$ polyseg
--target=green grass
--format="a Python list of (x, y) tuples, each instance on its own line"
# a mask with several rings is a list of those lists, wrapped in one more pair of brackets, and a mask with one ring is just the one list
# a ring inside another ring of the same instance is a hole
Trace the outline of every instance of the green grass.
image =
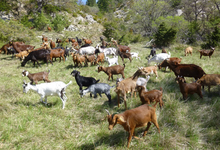
[[(122, 126), (116, 125), (113, 130), (109, 131), (107, 120), (101, 121), (107, 114), (104, 109), (108, 109), (111, 113), (126, 111), (123, 102), (118, 109), (117, 104), (117, 98), (113, 88), (111, 90), (112, 100), (112, 104), (108, 105), (108, 98), (103, 94), (102, 97), (92, 98), (88, 94), (81, 99), (79, 95), (79, 88), (74, 79), (70, 74), (73, 69), (79, 70), (83, 76), (92, 76), (104, 83), (115, 85), (115, 79), (122, 76), (114, 76), (114, 81), (107, 81), (107, 75), (103, 72), (97, 73), (97, 66), (78, 68), (74, 68), (71, 57), (65, 62), (55, 61), (53, 67), (51, 64), (47, 65), (42, 63), (42, 67), (34, 67), (31, 62), (27, 63), (25, 67), (21, 67), (19, 59), (13, 59), (8, 55), (1, 54), (0, 57), (0, 114), (0, 149), (79, 149), (83, 150), (94, 149), (101, 150), (126, 149), (128, 133), (126, 133)], [(145, 128), (139, 128), (135, 130), (137, 136), (142, 138), (141, 140), (132, 139), (130, 149), (156, 149), (160, 150), (169, 149), (219, 149), (220, 135), (219, 124), (220, 115), (219, 111), (220, 107), (218, 88), (212, 86), (210, 95), (205, 87), (204, 99), (200, 99), (198, 95), (190, 95), (188, 99), (184, 101), (180, 92), (178, 84), (174, 80), (174, 73), (167, 69), (167, 73), (162, 70), (158, 71), (158, 79), (152, 74), (147, 86), (148, 90), (163, 88), (163, 100), (165, 105), (162, 110), (157, 109), (158, 118), (161, 134), (158, 133), (156, 128), (153, 124), (145, 138), (141, 137)], [(23, 92), (22, 86), (23, 80), (29, 81), (28, 77), (22, 77), (21, 72), (25, 69), (32, 73), (50, 70), (49, 79), (52, 81), (62, 81), (67, 83), (71, 80), (74, 82), (66, 89), (67, 100), (65, 109), (63, 111), (61, 100), (57, 97), (48, 97), (48, 105), (46, 106), (39, 102), (39, 95), (30, 90), (26, 95)], [(184, 51), (185, 45), (173, 45), (166, 51), (170, 51), (172, 57), (182, 57), (182, 63), (193, 63), (202, 67), (207, 74), (220, 73), (219, 51), (217, 49), (210, 60), (207, 56), (199, 60), (198, 48), (194, 47), (193, 56), (184, 57)], [(144, 43), (130, 45), (131, 51), (138, 52), (141, 57), (141, 61), (134, 59), (131, 63), (126, 59), (125, 77), (130, 77), (141, 66), (147, 66), (147, 60), (144, 58), (150, 53), (150, 49), (143, 47)], [(142, 104), (138, 96), (135, 98), (127, 98), (127, 105), (130, 110)], [(187, 78), (187, 83), (194, 80), (191, 78)], [(33, 43), (37, 47), (41, 43)], [(159, 49), (157, 53), (162, 52)], [(107, 66), (106, 62), (103, 66)]]

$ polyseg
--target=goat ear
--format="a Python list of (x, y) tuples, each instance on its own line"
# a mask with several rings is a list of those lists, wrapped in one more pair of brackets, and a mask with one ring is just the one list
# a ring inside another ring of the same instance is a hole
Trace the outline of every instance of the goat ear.
[(23, 84), (26, 84), (25, 80), (24, 82), (23, 80)]

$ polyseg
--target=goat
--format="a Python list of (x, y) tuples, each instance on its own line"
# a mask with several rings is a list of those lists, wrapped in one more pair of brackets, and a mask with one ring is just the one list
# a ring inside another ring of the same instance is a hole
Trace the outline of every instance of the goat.
[(53, 60), (53, 58), (60, 58), (60, 63), (61, 61), (61, 56), (63, 58), (63, 62), (65, 62), (65, 58), (64, 57), (65, 51), (62, 49), (52, 49), (50, 52), (50, 60)]
[(108, 43), (104, 41), (105, 40), (101, 37), (100, 36), (101, 43), (102, 41), (102, 46), (100, 47), (104, 48), (108, 46)]
[(163, 91), (161, 87), (160, 86), (160, 90), (156, 90), (156, 89), (149, 91), (145, 91), (145, 87), (143, 86), (137, 86), (136, 89), (138, 90), (140, 99), (143, 105), (144, 103), (149, 104), (155, 101), (158, 101), (160, 105), (160, 110), (164, 104), (163, 103), (162, 99)]
[(132, 61), (131, 56), (131, 55), (127, 50), (126, 53), (119, 51), (118, 52), (118, 53), (121, 58), (124, 64), (124, 58), (128, 58), (130, 61), (131, 62)]
[(116, 47), (117, 47), (120, 52), (124, 52), (125, 54), (126, 51), (130, 52), (130, 47), (123, 45), (118, 45), (117, 41), (115, 40), (113, 40), (113, 37), (111, 40)]
[(76, 37), (78, 45), (81, 45), (82, 44), (82, 40), (77, 37)]
[(200, 54), (200, 58), (201, 60), (202, 56), (209, 56), (209, 58), (213, 55), (215, 48), (211, 47), (211, 50), (199, 50)]
[(105, 72), (108, 76), (108, 80), (110, 80), (111, 77), (113, 82), (113, 75), (117, 74), (121, 74), (123, 78), (125, 78), (124, 73), (125, 63), (124, 66), (118, 65), (113, 66), (109, 67), (105, 67), (101, 66), (98, 67), (98, 73), (101, 71)]
[(104, 53), (99, 53), (97, 56), (96, 61), (95, 59), (95, 64), (99, 64), (100, 61), (102, 65), (103, 64), (105, 59), (105, 57)]
[(185, 50), (185, 56), (187, 56), (187, 54), (191, 54), (192, 57), (193, 48), (189, 46), (189, 48), (188, 46)]
[(130, 77), (125, 79), (118, 83), (116, 88), (115, 91), (117, 94), (118, 106), (119, 108), (120, 100), (120, 95), (122, 95), (124, 99), (125, 110), (126, 108), (127, 110), (126, 98), (126, 94), (131, 92), (131, 96), (132, 98), (134, 94), (136, 98), (136, 92), (135, 87), (136, 89), (136, 84), (137, 80), (140, 75), (144, 75), (141, 69), (139, 69), (133, 74), (134, 75)]
[[(136, 86), (143, 86), (144, 87), (146, 92), (148, 91), (146, 87), (147, 85), (148, 80), (149, 82), (150, 77), (148, 74), (147, 78), (140, 77), (137, 79)], [(119, 81), (120, 82), (124, 79), (122, 78), (117, 78), (116, 80), (116, 84), (117, 86)]]
[(58, 38), (56, 38), (57, 47), (60, 47), (62, 42), (62, 40)]
[(111, 86), (105, 83), (95, 83), (97, 84), (92, 84), (92, 85), (85, 89), (80, 92), (81, 97), (83, 97), (86, 93), (90, 92), (90, 96), (91, 98), (93, 93), (94, 94), (94, 98), (98, 97), (97, 96), (97, 94), (101, 95), (99, 96), (102, 97), (101, 94), (104, 93), (105, 93), (105, 94), (108, 98), (109, 104), (111, 101), (110, 89), (114, 87), (115, 86)]
[(32, 85), (33, 83), (37, 84), (39, 82), (37, 81), (42, 81), (43, 79), (44, 83), (46, 81), (47, 82), (51, 82), (48, 78), (48, 76), (50, 72), (50, 70), (48, 70), (48, 72), (43, 71), (45, 72), (31, 73), (25, 70), (23, 70), (22, 75), (23, 76), (27, 76), (30, 80)]
[(163, 48), (162, 47), (162, 52), (160, 53), (167, 53), (167, 51)]
[(47, 29), (49, 31), (53, 30), (52, 29), (52, 28), (48, 26)]
[(137, 55), (140, 53), (134, 52), (129, 53), (131, 54), (131, 58), (135, 58), (141, 60), (139, 56)]
[(125, 112), (118, 114), (113, 114), (111, 115), (108, 110), (106, 110), (108, 114), (107, 116), (109, 124), (108, 129), (111, 130), (112, 130), (115, 125), (118, 124), (122, 125), (124, 129), (128, 132), (129, 132), (129, 135), (127, 145), (127, 147), (128, 149), (132, 138), (133, 137), (137, 139), (139, 139), (140, 138), (136, 137), (134, 132), (135, 128), (142, 127), (147, 125), (147, 126), (143, 134), (143, 138), (145, 136), (149, 129), (151, 125), (151, 121), (157, 128), (159, 133), (160, 133), (159, 125), (158, 125), (156, 113), (156, 107), (158, 102), (156, 102), (153, 106), (148, 104), (145, 104), (140, 106), (133, 109), (127, 110)]
[[(30, 90), (32, 90), (38, 93), (41, 97), (40, 101), (46, 104), (47, 104), (47, 96), (59, 96), (62, 101), (63, 105), (62, 107), (64, 110), (65, 106), (65, 105), (67, 98), (65, 94), (65, 89), (66, 89), (68, 85), (72, 83), (72, 81), (71, 81), (67, 84), (66, 84), (61, 81), (55, 81), (57, 82), (43, 83), (35, 85), (32, 85), (29, 83), (24, 82), (23, 85), (23, 92), (26, 93)], [(42, 100), (45, 98), (45, 101)]]
[(148, 56), (149, 59), (151, 55), (152, 57), (156, 55), (156, 49), (153, 47), (149, 55)]
[(73, 62), (75, 67), (77, 64), (77, 62), (76, 55), (77, 57), (76, 53), (72, 53), (71, 55), (73, 58)]
[(107, 55), (112, 55), (116, 56), (116, 52), (117, 52), (116, 48), (112, 47), (107, 48), (103, 48), (98, 45), (99, 46), (96, 46), (97, 53), (99, 53), (103, 52), (106, 58)]
[(85, 55), (86, 60), (87, 64), (89, 61), (91, 63), (90, 67), (91, 66), (95, 64), (96, 55), (94, 54), (89, 56)]
[(14, 46), (13, 47), (16, 51), (18, 53), (22, 51), (24, 51), (27, 50), (25, 51), (31, 50), (32, 51), (35, 47), (36, 46), (26, 45), (25, 44), (20, 42), (16, 42), (10, 41), (9, 44), (10, 46)]
[(89, 54), (87, 55), (94, 54), (95, 54), (95, 48), (92, 46), (89, 46), (85, 47), (81, 47), (79, 50), (79, 54), (83, 55), (84, 54)]
[(47, 66), (48, 64), (48, 59), (52, 65), (53, 65), (53, 64), (50, 58), (50, 50), (41, 49), (41, 50), (34, 51), (30, 52), (28, 56), (25, 58), (21, 64), (21, 66), (25, 66), (26, 63), (30, 60), (34, 62), (34, 66), (35, 66), (35, 62), (37, 62), (40, 67), (41, 67), (41, 66), (38, 61), (39, 60), (43, 60), (47, 62)]
[(85, 67), (87, 64), (85, 55), (81, 55), (77, 54), (73, 57), (76, 57), (76, 63), (79, 68), (79, 63), (82, 68), (82, 64), (83, 62)]
[(183, 77), (177, 76), (176, 81), (177, 79), (180, 88), (180, 92), (182, 93), (184, 101), (188, 96), (188, 94), (192, 94), (196, 93), (201, 97), (199, 98), (203, 98), (203, 96), (201, 90), (201, 84), (195, 82), (193, 83), (185, 83), (185, 79)]
[(171, 57), (170, 51), (167, 55), (167, 53), (161, 53), (154, 56), (152, 58), (148, 60), (148, 64), (150, 64), (152, 62), (156, 62), (158, 64), (165, 60), (166, 59)]
[(8, 42), (7, 44), (3, 45), (0, 50), (0, 55), (3, 50), (5, 55), (6, 53), (7, 55), (8, 49), (6, 48), (10, 47), (10, 45)]
[(45, 42), (49, 41), (48, 40), (48, 38), (46, 36), (42, 35), (42, 43)]
[(107, 59), (108, 65), (109, 67), (115, 64), (118, 65), (119, 65), (118, 60), (118, 56), (114, 56), (113, 58), (110, 58), (106, 56), (106, 61)]
[(51, 40), (49, 40), (50, 44), (50, 48), (53, 49), (55, 48), (55, 42), (54, 42)]
[(201, 77), (201, 78), (196, 81), (198, 83), (202, 85), (203, 89), (204, 92), (204, 86), (208, 86), (208, 90), (210, 94), (210, 87), (214, 85), (220, 85), (220, 75), (218, 74), (207, 74)]
[(169, 62), (171, 61), (167, 60), (168, 64), (170, 69), (174, 72), (175, 76), (190, 77), (194, 77), (195, 80), (197, 80), (202, 77), (202, 76), (206, 74), (202, 68), (201, 67), (194, 64), (173, 64)]
[(182, 59), (182, 58), (175, 57), (171, 57), (171, 58), (166, 59), (161, 63), (158, 65), (159, 71), (162, 67), (165, 68), (165, 72), (166, 70), (166, 68), (170, 66), (169, 65), (167, 61), (170, 61), (170, 63), (175, 64), (180, 64)]
[(83, 40), (85, 44), (90, 44), (91, 46), (92, 42), (90, 39), (81, 38), (83, 39), (81, 40)]
[(70, 75), (73, 75), (71, 76), (75, 77), (75, 79), (79, 87), (80, 91), (81, 91), (83, 86), (88, 87), (93, 84), (95, 84), (99, 82), (101, 80), (96, 80), (96, 79), (92, 77), (88, 77), (80, 76), (80, 72), (76, 70), (73, 70)]
[(25, 59), (24, 58), (28, 56), (29, 52), (27, 51), (22, 51), (20, 52), (16, 54), (15, 53), (16, 58), (20, 58), (21, 61)]
[(156, 80), (158, 76), (157, 70), (157, 66), (155, 65), (156, 66), (143, 67), (139, 67), (139, 69), (143, 71), (146, 77), (151, 74), (155, 74), (156, 76)]
[(50, 49), (50, 47), (49, 42), (42, 42), (44, 43), (40, 46), (43, 47), (46, 49)]

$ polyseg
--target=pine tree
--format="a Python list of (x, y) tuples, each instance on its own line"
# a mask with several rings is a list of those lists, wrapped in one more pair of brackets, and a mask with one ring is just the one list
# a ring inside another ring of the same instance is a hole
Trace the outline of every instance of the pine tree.
[(96, 5), (96, 0), (87, 0), (86, 5), (91, 6), (92, 7)]

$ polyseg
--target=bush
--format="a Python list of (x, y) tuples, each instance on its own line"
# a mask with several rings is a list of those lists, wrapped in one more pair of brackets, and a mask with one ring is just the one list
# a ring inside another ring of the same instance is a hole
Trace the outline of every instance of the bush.
[(29, 27), (29, 28), (34, 26), (32, 22), (30, 20), (29, 22), (28, 15), (26, 15), (22, 17), (20, 21), (24, 26)]
[(34, 22), (33, 20), (34, 26), (34, 27), (38, 29), (39, 30), (43, 30), (46, 26), (47, 28), (47, 25), (51, 24), (49, 19), (46, 19), (48, 18), (44, 15), (43, 11), (42, 13), (36, 13), (38, 14), (34, 16)]
[(175, 41), (177, 31), (171, 27), (171, 28), (168, 29), (166, 26), (167, 25), (163, 22), (164, 23), (161, 23), (158, 29), (158, 30), (154, 36), (155, 38), (155, 43), (157, 47), (161, 47), (165, 46), (166, 47), (173, 43), (174, 39)]
[(200, 46), (204, 49), (210, 49), (211, 45), (213, 47), (219, 46), (220, 38), (220, 29), (216, 26), (213, 32), (207, 36), (208, 42), (204, 44), (203, 44)]
[(56, 14), (56, 16), (52, 21), (52, 27), (53, 27), (55, 31), (60, 32), (66, 27), (70, 25), (70, 23), (66, 17), (58, 14)]

